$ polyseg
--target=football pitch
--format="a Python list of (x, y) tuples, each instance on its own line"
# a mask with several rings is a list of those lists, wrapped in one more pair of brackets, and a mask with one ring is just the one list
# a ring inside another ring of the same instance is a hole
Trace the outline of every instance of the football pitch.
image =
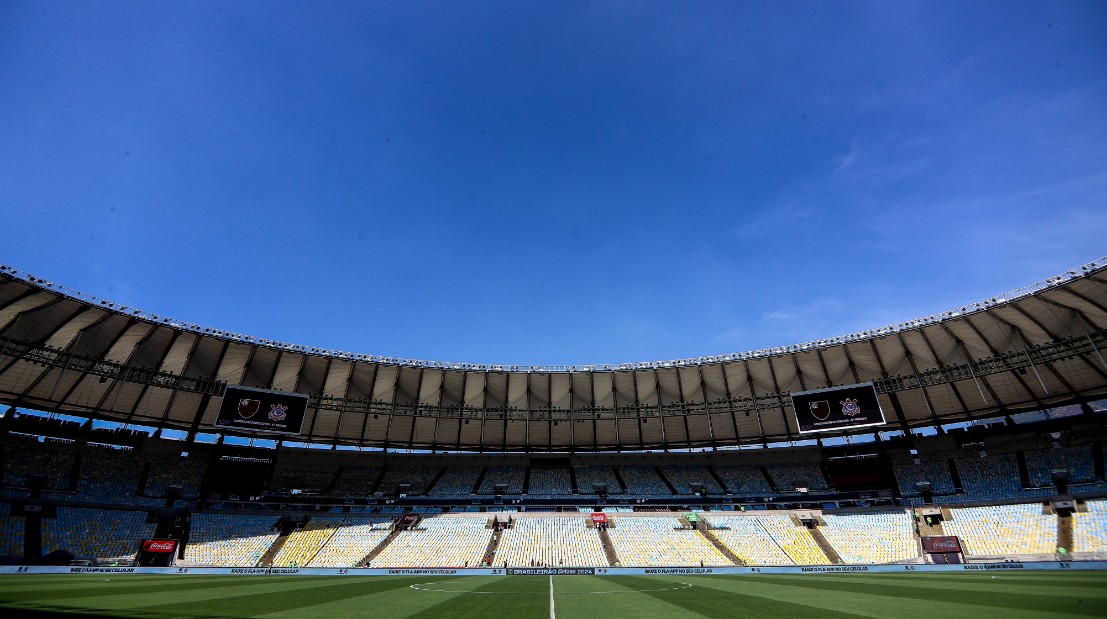
[(157, 618), (288, 617), (384, 617), (389, 618), (484, 617), (490, 619), (632, 617), (836, 617), (857, 616), (881, 618), (1107, 616), (1107, 572), (989, 573), (760, 575), (744, 576), (584, 576), (366, 577), (147, 575), (16, 575), (0, 577), (0, 610), (5, 616), (38, 618), (78, 615)]

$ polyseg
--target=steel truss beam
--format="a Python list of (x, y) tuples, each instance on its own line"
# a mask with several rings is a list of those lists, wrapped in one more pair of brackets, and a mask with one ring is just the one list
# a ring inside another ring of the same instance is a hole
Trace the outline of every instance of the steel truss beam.
[[(1107, 329), (1057, 340), (1022, 350), (1012, 351), (973, 360), (969, 363), (946, 365), (901, 375), (880, 377), (872, 380), (879, 394), (888, 394), (965, 381), (984, 376), (1015, 372), (1023, 368), (1031, 370), (1034, 364), (1041, 366), (1071, 357), (1096, 355), (1099, 350), (1107, 349)], [(0, 336), (0, 357), (6, 357), (12, 362), (26, 362), (50, 368), (83, 373), (111, 380), (210, 396), (220, 395), (227, 384), (214, 378), (185, 376), (70, 352), (38, 343)], [(638, 402), (609, 409), (589, 408), (601, 419), (646, 419), (651, 417), (729, 414), (778, 411), (791, 405), (786, 393), (766, 393), (743, 397), (731, 397), (709, 402), (676, 402), (668, 404), (649, 404)], [(415, 416), (430, 413), (427, 406), (417, 402), (381, 401), (315, 394), (310, 394), (309, 406), (319, 410), (338, 411), (341, 415), (374, 414)], [(435, 412), (440, 419), (483, 418), (488, 421), (520, 418), (528, 412), (515, 406), (477, 407), (464, 405), (438, 406)], [(542, 407), (529, 412), (528, 419), (548, 421), (566, 419), (566, 410)], [(20, 401), (17, 394), (5, 394), (10, 404), (30, 405)], [(1003, 408), (1004, 402), (995, 402), (996, 408)], [(120, 411), (119, 417), (127, 416), (128, 411)]]

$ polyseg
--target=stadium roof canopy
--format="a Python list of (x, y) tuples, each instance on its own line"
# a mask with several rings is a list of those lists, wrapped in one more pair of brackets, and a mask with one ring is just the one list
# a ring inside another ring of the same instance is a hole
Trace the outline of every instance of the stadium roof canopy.
[(1107, 395), (1107, 259), (1102, 259), (1010, 293), (928, 317), (843, 336), (765, 350), (662, 362), (552, 367), (461, 364), (380, 357), (293, 345), (212, 329), (118, 305), (0, 265), (0, 401), (7, 405), (196, 433), (215, 431), (216, 415), (225, 386), (235, 385), (309, 394), (309, 408), (297, 440), (391, 448), (497, 451), (592, 451), (720, 447), (811, 438), (799, 433), (788, 394), (833, 386), (873, 382), (888, 424), (863, 431), (897, 430), (1091, 401)]

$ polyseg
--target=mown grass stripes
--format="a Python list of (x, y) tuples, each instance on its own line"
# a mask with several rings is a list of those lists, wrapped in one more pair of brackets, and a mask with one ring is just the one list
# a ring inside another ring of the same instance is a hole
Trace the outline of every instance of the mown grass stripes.
[[(642, 595), (699, 616), (717, 619), (741, 616), (806, 617), (815, 616), (836, 619), (855, 616), (819, 607), (762, 597), (750, 592), (722, 591), (695, 584), (695, 579), (672, 579), (673, 583), (682, 581), (692, 582), (693, 587), (667, 589), (658, 587), (658, 579), (645, 576), (622, 576), (609, 579), (631, 590), (643, 591)], [(673, 611), (664, 616), (674, 616)]]
[[(852, 580), (848, 578), (830, 578), (814, 576), (804, 580), (801, 586), (838, 594), (851, 593), (879, 595), (895, 599), (911, 599), (940, 602), (948, 602), (997, 609), (1028, 610), (1097, 616), (1102, 616), (1102, 608), (1089, 608), (1071, 597), (1053, 595), (1039, 591), (1032, 587), (1025, 587), (1020, 591), (1012, 591), (1005, 587), (1000, 591), (982, 587), (971, 589), (943, 585), (925, 588), (897, 583), (876, 582), (870, 577), (863, 580)], [(763, 576), (763, 582), (797, 586), (795, 581), (785, 576)]]
[(465, 587), (468, 593), (447, 593), (423, 591), (412, 591), (416, 594), (443, 596), (438, 604), (406, 616), (415, 619), (466, 617), (487, 617), (493, 619), (549, 619), (548, 576), (530, 577), (478, 577), (482, 582), (471, 588), (466, 587), (466, 578), (454, 579), (446, 583), (438, 581), (439, 588), (455, 589)]
[[(984, 615), (1011, 617), (1107, 616), (1107, 572), (1043, 573), (1007, 572), (994, 574), (837, 574), (728, 576), (714, 575), (616, 576), (563, 576), (554, 578), (558, 619), (610, 616), (709, 617), (763, 616), (813, 618), (871, 617), (930, 618)], [(341, 617), (444, 618), (477, 616), (545, 619), (549, 614), (549, 580), (547, 576), (459, 577), (411, 576), (367, 577), (247, 576), (17, 575), (0, 577), (0, 609), (7, 614), (16, 609), (35, 619), (77, 614), (153, 619)]]

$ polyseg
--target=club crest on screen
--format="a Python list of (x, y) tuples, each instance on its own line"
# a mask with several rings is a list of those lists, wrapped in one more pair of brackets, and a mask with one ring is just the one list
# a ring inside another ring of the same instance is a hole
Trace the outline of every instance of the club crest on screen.
[(247, 398), (241, 398), (238, 403), (238, 415), (245, 419), (248, 419), (258, 412), (261, 403), (260, 400)]
[(272, 421), (278, 422), (286, 420), (287, 415), (288, 405), (273, 404), (269, 413), (268, 414), (268, 418)]
[(839, 403), (842, 405), (842, 413), (847, 416), (853, 416), (862, 412), (858, 404), (858, 399), (853, 399), (847, 398)]
[(830, 415), (830, 411), (829, 402), (824, 400), (824, 401), (809, 402), (809, 411), (812, 416), (821, 421), (825, 421)]

